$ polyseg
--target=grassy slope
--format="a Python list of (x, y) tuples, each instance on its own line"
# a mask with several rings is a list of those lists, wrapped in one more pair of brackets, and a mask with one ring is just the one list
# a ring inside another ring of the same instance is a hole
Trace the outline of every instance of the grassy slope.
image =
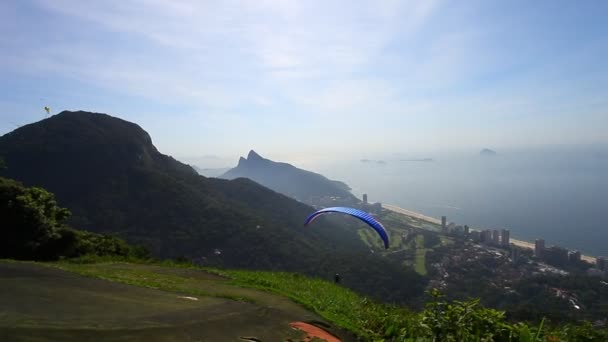
[[(227, 278), (201, 270), (153, 265), (118, 263), (94, 264), (41, 264), (17, 262), (0, 262), (0, 340), (86, 340), (94, 336), (102, 340), (205, 341), (237, 340), (241, 337), (252, 336), (263, 341), (282, 341), (288, 338), (299, 340), (300, 334), (290, 328), (289, 323), (296, 321), (321, 322), (331, 332), (347, 341), (351, 339), (348, 334), (330, 325), (319, 316), (283, 296), (240, 286)], [(192, 296), (199, 300), (189, 300), (182, 296)]]
[[(370, 338), (379, 336), (378, 331), (389, 321), (402, 322), (411, 315), (407, 310), (378, 304), (345, 288), (320, 279), (311, 278), (292, 273), (225, 270), (202, 270), (194, 268), (178, 268), (136, 264), (116, 264), (112, 263), (90, 264), (57, 263), (52, 266), (84, 275), (134, 285), (198, 296), (208, 296), (228, 298), (249, 301), (269, 306), (277, 306), (277, 299), (288, 297), (330, 322), (359, 336)], [(211, 272), (230, 278), (230, 280), (212, 281), (202, 279), (196, 274), (207, 274)], [(286, 297), (278, 297), (267, 294), (263, 295), (251, 288), (259, 289), (276, 293)]]
[[(323, 277), (339, 272), (343, 277), (343, 284), (357, 291), (393, 302), (406, 303), (422, 294), (426, 281), (411, 269), (404, 269), (397, 263), (372, 253), (353, 231), (353, 222), (359, 221), (351, 217), (321, 218), (304, 230), (303, 222), (313, 208), (270, 190), (248, 179), (225, 180), (205, 178), (198, 175), (188, 166), (160, 153), (153, 145), (150, 136), (138, 125), (105, 115), (82, 112), (65, 112), (26, 126), (0, 137), (0, 154), (8, 166), (0, 174), (33, 185), (41, 186), (55, 194), (59, 203), (72, 211), (71, 227), (107, 234), (116, 234), (131, 243), (144, 245), (157, 257), (186, 257), (209, 266), (294, 272)], [(383, 283), (384, 292), (378, 292), (376, 283)], [(405, 282), (417, 285), (408, 287), (400, 286)], [(215, 253), (219, 248), (221, 255)]]
[[(329, 331), (346, 341), (354, 339), (341, 329), (329, 326), (327, 322), (351, 331), (364, 341), (391, 341), (401, 334), (399, 341), (430, 341), (450, 333), (450, 341), (604, 341), (608, 333), (587, 328), (568, 327), (555, 329), (548, 338), (544, 335), (547, 328), (528, 327), (524, 324), (509, 325), (504, 320), (501, 313), (481, 308), (475, 309), (475, 303), (440, 303), (421, 313), (413, 313), (403, 308), (378, 304), (332, 283), (291, 273), (226, 270), (207, 270), (179, 265), (113, 263), (79, 264), (64, 263), (46, 264), (48, 273), (61, 273), (60, 278), (75, 278), (79, 286), (69, 289), (56, 279), (51, 283), (40, 277), (28, 280), (18, 271), (29, 268), (46, 269), (34, 263), (8, 263), (18, 267), (12, 273), (5, 270), (7, 263), (0, 262), (0, 283), (4, 291), (0, 294), (0, 337), (35, 337), (28, 340), (80, 340), (94, 335), (100, 338), (115, 340), (227, 340), (225, 334), (244, 330), (259, 333), (262, 341), (286, 340), (286, 334), (292, 333), (287, 323), (296, 320), (306, 320), (328, 327)], [(63, 290), (60, 303), (45, 302), (49, 295)], [(200, 300), (195, 302), (181, 302), (178, 297), (184, 295), (196, 296)], [(9, 310), (29, 310), (34, 316), (20, 317)], [(40, 291), (33, 296), (22, 296), (24, 291), (33, 287)], [(55, 269), (57, 268), (88, 276), (84, 278)], [(47, 312), (47, 321), (39, 319), (40, 312)], [(61, 323), (72, 328), (61, 329)], [(100, 278), (114, 281), (109, 282), (91, 278)], [(87, 326), (87, 318), (95, 324)], [(22, 297), (15, 296), (20, 290)], [(22, 300), (30, 301), (23, 306)], [(80, 305), (73, 304), (80, 299)]]

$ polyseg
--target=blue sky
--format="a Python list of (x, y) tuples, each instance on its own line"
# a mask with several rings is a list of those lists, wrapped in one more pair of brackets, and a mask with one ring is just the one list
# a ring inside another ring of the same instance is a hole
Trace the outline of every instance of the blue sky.
[(0, 3), (0, 135), (44, 117), (43, 107), (48, 104), (55, 113), (65, 109), (104, 112), (138, 123), (149, 132), (160, 151), (189, 161), (201, 156), (237, 157), (252, 148), (269, 157), (292, 161), (343, 154), (351, 156), (456, 149), (504, 148), (560, 144), (608, 143), (608, 2), (604, 1), (266, 1), (206, 1), (120, 0), (92, 1), (45, 0), (35, 1), (7, 0)]

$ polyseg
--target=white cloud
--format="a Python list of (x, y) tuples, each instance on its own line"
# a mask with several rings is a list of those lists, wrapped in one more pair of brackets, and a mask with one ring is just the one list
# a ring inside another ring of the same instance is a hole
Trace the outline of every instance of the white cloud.
[[(375, 57), (394, 36), (417, 30), (430, 17), (437, 1), (410, 2), (382, 1), (374, 3), (273, 1), (231, 1), (225, 2), (113, 0), (101, 3), (65, 0), (39, 1), (47, 10), (80, 20), (75, 25), (97, 25), (109, 35), (139, 35), (152, 43), (141, 51), (131, 49), (128, 44), (110, 52), (96, 42), (71, 41), (44, 47), (42, 52), (31, 53), (26, 57), (28, 67), (70, 75), (82, 81), (141, 96), (197, 103), (201, 106), (215, 108), (237, 107), (248, 104), (267, 106), (277, 96), (329, 112), (351, 109), (357, 105), (369, 108), (371, 102), (384, 100), (391, 96), (393, 86), (354, 75), (372, 64)], [(158, 48), (168, 60), (145, 56)], [(316, 91), (302, 93), (301, 81), (309, 83), (307, 87)], [(253, 87), (238, 86), (242, 80)]]
[[(540, 59), (534, 43), (520, 44), (517, 37), (509, 37), (512, 27), (484, 27), (475, 22), (478, 3), (452, 3), (433, 1), (222, 1), (107, 0), (103, 2), (67, 0), (38, 0), (38, 4), (49, 20), (48, 24), (25, 28), (23, 20), (10, 20), (21, 15), (15, 5), (0, 13), (0, 26), (18, 37), (0, 36), (0, 48), (12, 52), (0, 54), (0, 70), (16, 71), (30, 75), (58, 76), (174, 107), (186, 108), (180, 120), (165, 124), (178, 129), (177, 123), (205, 129), (245, 131), (228, 133), (233, 139), (252, 140), (268, 136), (263, 146), (271, 146), (275, 137), (307, 141), (294, 126), (301, 125), (327, 133), (305, 147), (328, 145), (328, 136), (339, 130), (344, 149), (357, 135), (356, 120), (361, 120), (381, 132), (386, 144), (412, 144), (443, 130), (445, 136), (464, 136), (458, 142), (475, 140), (465, 126), (491, 128), (495, 137), (501, 135), (496, 126), (505, 120), (515, 122), (525, 116), (542, 117), (547, 110), (563, 113), (566, 107), (572, 112), (583, 101), (605, 98), (605, 72), (592, 75), (599, 56), (607, 54), (605, 48), (595, 47), (582, 64), (581, 57)], [(577, 92), (579, 100), (563, 105), (574, 84), (589, 88), (588, 94)], [(180, 147), (168, 137), (158, 139), (176, 149)], [(419, 127), (404, 136), (404, 127)], [(312, 124), (321, 120), (326, 127), (318, 128)], [(521, 45), (526, 51), (508, 51)]]

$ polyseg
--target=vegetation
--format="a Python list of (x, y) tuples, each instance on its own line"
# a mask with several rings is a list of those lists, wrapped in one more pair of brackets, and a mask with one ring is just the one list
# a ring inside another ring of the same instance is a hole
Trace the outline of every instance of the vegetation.
[(131, 255), (141, 257), (146, 255), (146, 250), (129, 246), (125, 241), (113, 236), (104, 236), (88, 232), (74, 230), (66, 226), (65, 222), (71, 213), (66, 209), (59, 207), (55, 200), (54, 195), (41, 188), (33, 187), (26, 187), (16, 181), (0, 177), (0, 223), (2, 238), (0, 242), (0, 258), (8, 258), (32, 260), (53, 260), (64, 257), (76, 257), (86, 255), (112, 255), (127, 256)]
[[(436, 231), (436, 227), (431, 224), (424, 225), (420, 220), (388, 210), (382, 210), (378, 217), (387, 229), (391, 237), (391, 250), (385, 253), (385, 257), (401, 264), (408, 268), (413, 268), (420, 276), (427, 276), (427, 263), (426, 258), (427, 252), (439, 247), (444, 243)], [(380, 246), (375, 237), (366, 229), (359, 233), (362, 240), (367, 244), (371, 246)]]
[[(518, 341), (526, 342), (555, 341), (605, 341), (608, 337), (608, 329), (594, 329), (589, 323), (550, 326), (543, 322), (537, 325), (529, 325), (523, 322), (513, 323), (507, 321), (504, 312), (482, 307), (477, 300), (469, 301), (446, 301), (438, 291), (434, 290), (429, 293), (430, 298), (423, 311), (416, 313), (402, 307), (382, 304), (361, 296), (340, 286), (320, 279), (306, 277), (295, 273), (206, 269), (207, 271), (231, 278), (231, 284), (246, 288), (250, 287), (276, 293), (290, 298), (317, 313), (329, 322), (354, 333), (362, 340), (369, 341)], [(191, 273), (182, 273), (166, 267), (153, 267), (149, 265), (117, 264), (76, 264), (63, 262), (56, 266), (88, 276), (98, 277), (130, 284), (195, 295), (205, 295), (229, 297), (239, 300), (255, 300), (245, 292), (236, 293), (215, 283), (214, 291), (201, 291), (200, 280)], [(172, 267), (198, 268), (191, 264), (171, 264)]]
[[(540, 275), (523, 279), (514, 286), (515, 290), (521, 293), (521, 298), (509, 302), (506, 308), (513, 319), (524, 320), (540, 320), (543, 316), (554, 322), (563, 322), (586, 319), (605, 319), (608, 312), (608, 285), (597, 277), (591, 277), (579, 274), (570, 274), (566, 276), (550, 275)], [(574, 299), (580, 310), (572, 309), (572, 304), (569, 299)], [(556, 295), (558, 291), (568, 299), (563, 299)]]
[[(200, 177), (192, 168), (158, 152), (152, 143), (149, 135), (139, 126), (107, 115), (84, 112), (63, 112), (45, 120), (22, 127), (0, 138), (0, 153), (10, 167), (0, 174), (27, 184), (42, 187), (55, 194), (58, 202), (70, 210), (72, 215), (66, 222), (69, 226), (100, 234), (117, 236), (132, 244), (144, 245), (154, 257), (163, 258), (183, 257), (205, 266), (288, 271), (328, 278), (337, 272), (343, 276), (344, 285), (363, 293), (392, 302), (405, 303), (422, 294), (427, 281), (410, 269), (406, 269), (398, 263), (372, 253), (359, 238), (350, 221), (319, 218), (313, 227), (303, 228), (303, 221), (314, 209), (242, 177), (233, 181)], [(377, 283), (384, 283), (382, 294), (374, 290)]]
[(554, 324), (583, 320), (600, 321), (603, 325), (608, 314), (608, 284), (599, 277), (590, 276), (583, 270), (571, 270), (569, 274), (563, 275), (543, 271), (533, 262), (527, 260), (521, 255), (518, 262), (514, 262), (505, 255), (488, 249), (476, 248), (462, 239), (454, 238), (453, 244), (446, 244), (427, 253), (427, 265), (435, 264), (440, 266), (428, 268), (431, 282), (437, 283), (436, 279), (442, 280), (444, 274), (450, 274), (442, 290), (449, 299), (466, 300), (473, 297), (479, 298), (482, 305), (506, 311), (508, 319), (516, 322), (521, 320), (539, 322), (543, 319)]
[[(247, 179), (223, 180), (200, 177), (191, 168), (157, 152), (146, 132), (136, 125), (101, 114), (65, 112), (38, 123), (25, 126), (0, 138), (0, 153), (11, 167), (0, 164), (0, 173), (34, 186), (25, 186), (17, 181), (0, 177), (0, 258), (39, 260), (71, 259), (56, 265), (85, 275), (169, 291), (253, 301), (245, 292), (235, 292), (215, 283), (213, 289), (202, 290), (198, 279), (151, 265), (130, 265), (99, 262), (137, 260), (148, 257), (145, 249), (132, 247), (125, 242), (140, 243), (151, 249), (155, 257), (175, 257), (214, 269), (209, 270), (230, 277), (233, 285), (257, 288), (287, 296), (339, 326), (352, 331), (365, 340), (424, 341), (581, 341), (606, 340), (606, 331), (592, 329), (590, 324), (554, 326), (554, 316), (534, 326), (508, 321), (505, 314), (452, 294), (445, 300), (436, 292), (431, 292), (431, 300), (420, 313), (414, 313), (397, 304), (419, 302), (428, 280), (402, 264), (407, 259), (421, 273), (434, 271), (424, 268), (463, 243), (451, 239), (449, 245), (434, 233), (423, 229), (414, 219), (406, 221), (386, 212), (396, 250), (380, 254), (376, 238), (343, 217), (320, 218), (313, 227), (302, 229), (302, 221), (313, 209)], [(553, 287), (582, 289), (586, 293), (577, 299), (594, 313), (605, 313), (605, 302), (594, 303), (592, 298), (607, 297), (605, 288), (574, 278), (546, 278), (518, 284), (517, 291), (534, 298), (508, 317), (514, 320), (533, 309), (527, 317), (540, 321), (544, 315), (537, 307), (560, 308), (549, 294)], [(468, 272), (473, 275), (459, 285), (470, 294), (472, 290), (486, 300), (493, 293), (495, 298), (501, 294), (479, 279), (498, 266), (493, 258), (480, 259)], [(389, 304), (383, 304), (321, 279), (330, 279), (336, 271), (342, 275), (342, 285)], [(218, 271), (217, 267), (228, 268), (263, 269), (267, 271)], [(55, 192), (59, 201), (71, 210), (60, 207), (54, 195), (40, 186)], [(500, 300), (514, 303), (513, 296)], [(73, 230), (70, 226), (88, 230)]]
[(415, 269), (419, 274), (423, 275), (427, 275), (426, 264), (426, 255), (427, 249), (424, 248), (425, 242), (425, 236), (421, 234), (416, 236), (415, 244), (416, 246), (416, 252)]
[(220, 177), (228, 179), (232, 179), (243, 177), (251, 179), (273, 190), (309, 204), (315, 204), (323, 197), (339, 197), (343, 201), (347, 201), (351, 203), (356, 203), (360, 201), (350, 193), (350, 188), (342, 182), (330, 180), (319, 174), (297, 168), (287, 163), (276, 162), (263, 158), (253, 150), (249, 152), (247, 159), (241, 158), (237, 166), (229, 170)]

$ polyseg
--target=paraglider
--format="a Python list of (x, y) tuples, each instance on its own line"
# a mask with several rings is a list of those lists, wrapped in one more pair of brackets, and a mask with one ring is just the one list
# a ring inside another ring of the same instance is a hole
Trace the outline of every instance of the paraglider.
[(44, 108), (44, 109), (46, 112), (48, 116), (50, 113), (50, 107), (46, 106)]
[(343, 207), (331, 207), (316, 211), (307, 218), (304, 225), (306, 226), (314, 220), (321, 215), (328, 213), (341, 213), (349, 215), (357, 218), (366, 223), (375, 230), (383, 241), (386, 249), (390, 248), (389, 247), (389, 240), (387, 232), (383, 225), (379, 222), (372, 216), (364, 211), (353, 208)]

